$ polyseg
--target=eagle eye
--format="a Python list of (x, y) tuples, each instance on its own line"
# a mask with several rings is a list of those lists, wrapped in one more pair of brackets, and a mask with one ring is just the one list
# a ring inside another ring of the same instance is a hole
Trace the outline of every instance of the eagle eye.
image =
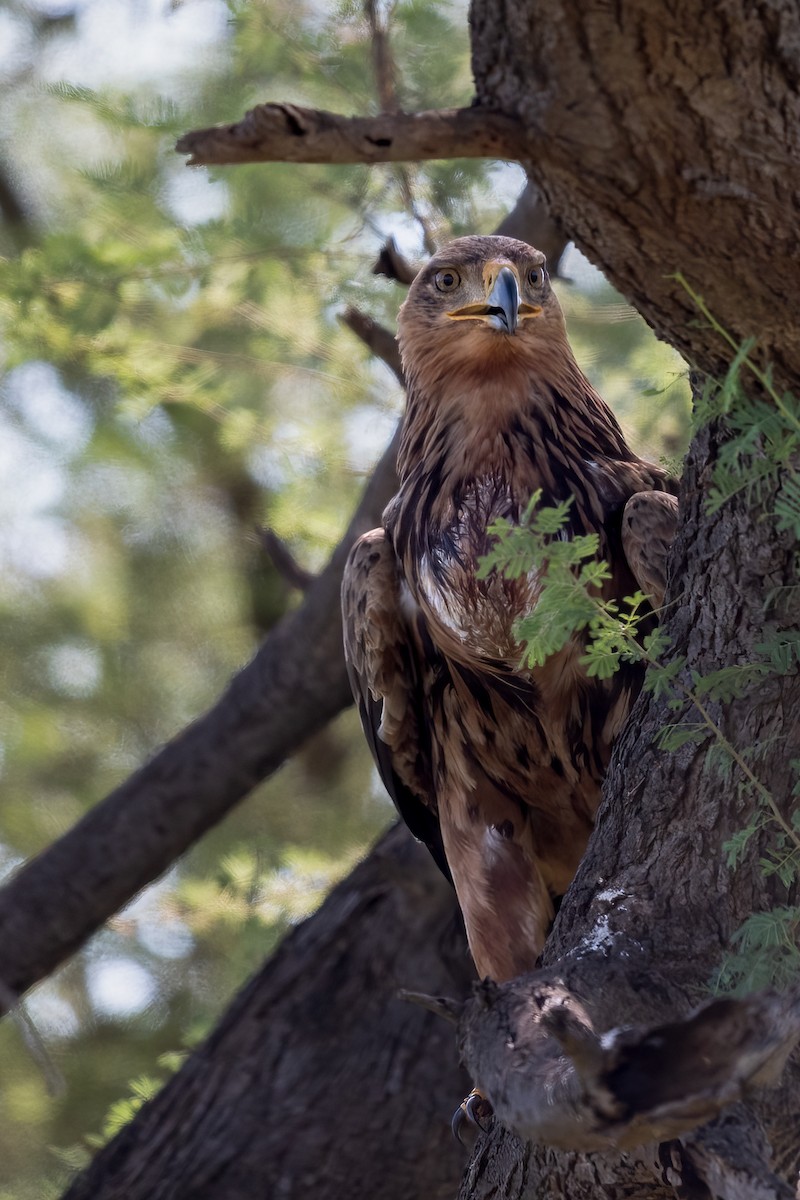
[(531, 286), (537, 286), (542, 282), (543, 274), (541, 268), (536, 267), (529, 269), (527, 278), (528, 282)]
[(451, 292), (460, 286), (461, 278), (457, 271), (451, 268), (446, 268), (437, 272), (434, 278), (436, 289), (442, 292)]

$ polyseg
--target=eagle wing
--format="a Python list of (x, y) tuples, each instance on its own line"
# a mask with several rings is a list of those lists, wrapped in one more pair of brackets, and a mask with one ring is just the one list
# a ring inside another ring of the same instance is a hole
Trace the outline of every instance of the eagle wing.
[(677, 528), (678, 502), (675, 496), (666, 491), (644, 491), (635, 493), (625, 504), (622, 523), (622, 546), (629, 565), (639, 587), (650, 599), (655, 609), (662, 607), (667, 580), (667, 557)]
[(441, 871), (450, 879), (436, 807), (431, 758), (429, 728), (423, 713), (423, 691), (420, 658), (411, 626), (402, 606), (402, 584), (394, 551), (384, 529), (375, 529), (361, 536), (353, 546), (343, 574), (342, 601), (345, 659), (350, 683), (370, 750), (381, 778), (401, 817), (416, 838), (426, 844)]

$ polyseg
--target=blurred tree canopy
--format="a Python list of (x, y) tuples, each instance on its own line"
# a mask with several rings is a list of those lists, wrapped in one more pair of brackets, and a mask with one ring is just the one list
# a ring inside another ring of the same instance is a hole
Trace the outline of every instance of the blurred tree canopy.
[[(340, 537), (364, 481), (403, 409), (395, 377), (336, 318), (351, 303), (391, 328), (404, 289), (370, 270), (390, 235), (411, 260), (454, 235), (493, 230), (525, 182), (521, 169), (493, 162), (447, 162), (418, 167), (249, 166), (222, 176), (187, 170), (172, 148), (184, 128), (238, 117), (250, 104), (271, 97), (346, 111), (378, 111), (370, 23), (361, 2), (317, 4), (293, 0), (78, 0), (74, 3), (8, 0), (0, 5), (0, 473), (0, 602), (4, 638), (0, 703), (0, 876), (43, 848), (209, 703), (298, 594), (271, 562), (259, 531), (272, 529), (304, 568), (316, 572)], [(0, 1200), (56, 1196), (69, 1172), (159, 1084), (291, 923), (309, 912), (392, 818), (351, 712), (333, 724), (27, 1001), (44, 1044), (49, 1066), (31, 1049), (21, 1020), (0, 1027)], [(617, 412), (637, 450), (674, 456), (683, 448), (689, 397), (681, 363), (575, 251), (562, 260), (560, 292), (579, 362)], [(468, 103), (472, 91), (464, 5), (399, 1), (387, 12), (398, 102), (409, 110)]]

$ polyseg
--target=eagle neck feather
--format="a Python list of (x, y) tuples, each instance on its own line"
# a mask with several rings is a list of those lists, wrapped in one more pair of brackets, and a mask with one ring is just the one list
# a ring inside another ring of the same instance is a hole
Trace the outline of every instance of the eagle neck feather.
[[(442, 387), (434, 401), (412, 380), (398, 461), (401, 486), (394, 507), (397, 520), (411, 539), (426, 542), (453, 518), (465, 496), (479, 488), (488, 510), (476, 514), (490, 521), (502, 516), (517, 520), (533, 492), (541, 487), (543, 504), (553, 504), (574, 495), (580, 528), (591, 529), (604, 519), (611, 497), (601, 496), (590, 475), (598, 457), (629, 465), (634, 473), (641, 464), (628, 447), (612, 413), (573, 362), (574, 372), (566, 372), (563, 381), (534, 383), (529, 375), (509, 376), (504, 387), (494, 381), (470, 388)], [(637, 487), (622, 484), (618, 504)]]
[(513, 620), (535, 606), (541, 584), (536, 570), (514, 582), (495, 575), (479, 580), (478, 564), (494, 542), (487, 528), (500, 517), (518, 523), (532, 494), (540, 488), (544, 506), (574, 498), (566, 529), (572, 534), (595, 532), (600, 535), (600, 555), (608, 554), (609, 519), (633, 492), (656, 484), (652, 469), (631, 452), (613, 415), (572, 362), (575, 369), (557, 381), (514, 372), (460, 389), (452, 382), (435, 394), (435, 402), (412, 378), (398, 461), (400, 489), (384, 514), (384, 524), (395, 549), (410, 598), (420, 607), (437, 639), (461, 660), (518, 660), (518, 648), (513, 636)]

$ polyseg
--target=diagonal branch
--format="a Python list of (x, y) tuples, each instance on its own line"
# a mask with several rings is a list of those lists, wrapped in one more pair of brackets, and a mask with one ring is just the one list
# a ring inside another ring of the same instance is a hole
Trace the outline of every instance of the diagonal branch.
[[(252, 661), (234, 679), (215, 706), (165, 746), (154, 758), (94, 808), (75, 827), (20, 870), (0, 892), (0, 981), (17, 996), (50, 973), (130, 898), (161, 873), (244, 796), (279, 767), (290, 754), (352, 701), (341, 652), (340, 579), (346, 557), (354, 537), (379, 522), (381, 511), (395, 489), (396, 437), (381, 459), (345, 535), (324, 571), (310, 586), (301, 605), (273, 629)], [(0, 1013), (5, 1005), (0, 991)]]
[(339, 317), (340, 322), (354, 333), (370, 350), (373, 354), (384, 362), (393, 372), (401, 385), (405, 387), (405, 381), (398, 344), (394, 335), (370, 316), (351, 304)]
[(393, 113), (369, 117), (349, 117), (285, 103), (270, 103), (256, 106), (238, 123), (188, 132), (178, 140), (176, 151), (190, 155), (189, 165), (203, 165), (277, 161), (307, 163), (367, 163), (475, 157), (517, 159), (525, 155), (524, 126), (515, 118), (501, 112), (478, 107), (424, 111), (415, 114)]
[(260, 527), (256, 532), (262, 548), (283, 580), (291, 587), (303, 592), (307, 590), (313, 581), (315, 575), (306, 569), (297, 561), (289, 548), (274, 530), (268, 527)]

